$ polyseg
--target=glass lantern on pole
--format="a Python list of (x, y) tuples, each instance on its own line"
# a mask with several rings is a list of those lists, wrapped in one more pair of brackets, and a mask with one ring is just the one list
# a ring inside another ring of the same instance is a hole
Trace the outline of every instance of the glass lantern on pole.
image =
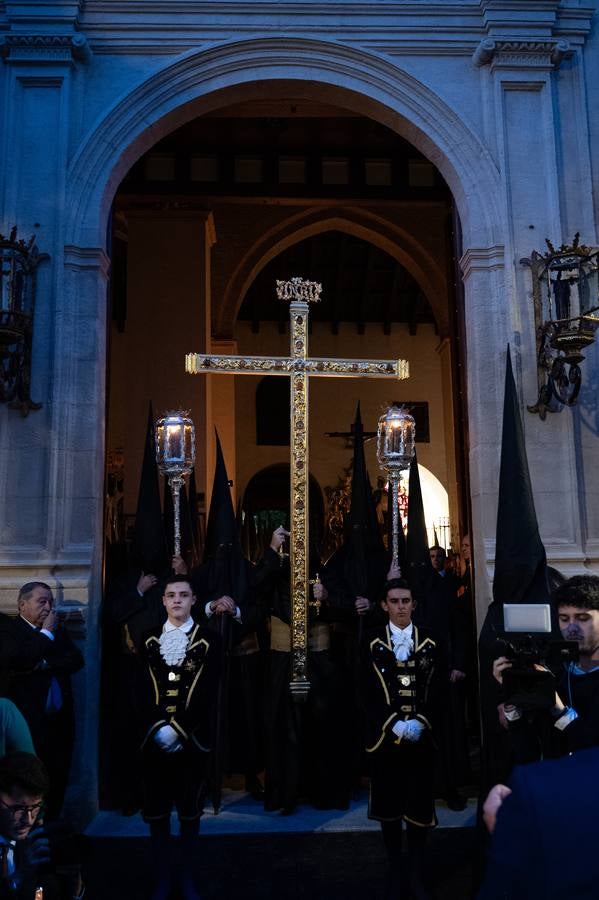
[(160, 474), (167, 476), (173, 499), (174, 521), (174, 554), (179, 557), (181, 549), (180, 506), (180, 491), (184, 484), (184, 477), (192, 471), (195, 463), (195, 428), (188, 411), (178, 410), (167, 413), (155, 422), (156, 459)]
[(392, 406), (379, 418), (377, 433), (377, 458), (380, 466), (387, 474), (390, 487), (391, 499), (392, 531), (392, 566), (398, 566), (399, 546), (399, 484), (401, 471), (409, 468), (415, 452), (415, 419), (402, 407)]

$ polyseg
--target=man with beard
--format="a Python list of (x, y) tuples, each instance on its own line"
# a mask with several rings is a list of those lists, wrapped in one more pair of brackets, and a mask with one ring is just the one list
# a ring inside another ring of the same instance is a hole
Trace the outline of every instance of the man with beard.
[[(582, 575), (568, 579), (553, 592), (553, 599), (557, 609), (560, 631), (564, 640), (578, 642), (579, 661), (567, 663), (557, 675), (557, 689), (554, 706), (549, 710), (545, 717), (550, 737), (544, 742), (543, 755), (547, 755), (547, 740), (551, 743), (550, 755), (561, 755), (581, 749), (599, 745), (599, 576)], [(505, 706), (506, 716), (516, 737), (528, 736), (526, 716), (515, 706)], [(502, 683), (504, 671), (512, 666), (511, 661), (503, 656), (493, 662), (493, 674), (498, 682)], [(534, 761), (534, 746), (528, 758), (521, 761)]]

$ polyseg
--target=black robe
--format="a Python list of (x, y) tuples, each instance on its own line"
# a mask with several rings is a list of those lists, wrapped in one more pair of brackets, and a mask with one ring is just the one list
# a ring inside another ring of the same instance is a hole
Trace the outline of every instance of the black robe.
[[(473, 678), (472, 663), (469, 654), (471, 627), (462, 597), (458, 595), (460, 581), (451, 571), (442, 576), (431, 567), (423, 581), (423, 598), (414, 615), (415, 621), (429, 629), (437, 644), (440, 655), (438, 662), (439, 690), (442, 696), (440, 718), (437, 724), (436, 738), (439, 746), (438, 765), (438, 792), (448, 797), (460, 786), (470, 782), (469, 748), (466, 715), (466, 681)], [(450, 677), (452, 670), (457, 670), (466, 674), (466, 680), (451, 682)]]
[[(265, 809), (292, 811), (302, 794), (317, 808), (347, 808), (349, 797), (340, 782), (339, 758), (344, 751), (344, 722), (337, 701), (339, 687), (329, 648), (328, 626), (324, 608), (318, 616), (311, 607), (309, 621), (308, 675), (310, 682), (310, 690), (306, 703), (299, 704), (292, 698), (289, 686), (291, 675), (291, 655), (288, 642), (277, 643), (273, 638), (270, 655), (267, 694), (265, 757)], [(291, 618), (289, 587), (289, 564), (268, 548), (261, 566), (269, 575), (260, 586), (269, 603), (273, 636), (276, 631), (285, 638)], [(312, 575), (319, 569), (314, 560), (311, 567)]]
[[(224, 733), (217, 738), (223, 745), (222, 774), (241, 773), (253, 783), (264, 767), (264, 722), (263, 703), (264, 685), (263, 658), (258, 631), (263, 624), (264, 612), (257, 596), (260, 585), (268, 573), (264, 568), (255, 566), (239, 555), (221, 559), (217, 556), (191, 572), (191, 580), (197, 600), (191, 614), (211, 632), (218, 634), (222, 642), (221, 677), (227, 680), (219, 692), (220, 712), (218, 728)], [(232, 596), (240, 612), (239, 620), (229, 615), (206, 615), (206, 605), (224, 595)]]

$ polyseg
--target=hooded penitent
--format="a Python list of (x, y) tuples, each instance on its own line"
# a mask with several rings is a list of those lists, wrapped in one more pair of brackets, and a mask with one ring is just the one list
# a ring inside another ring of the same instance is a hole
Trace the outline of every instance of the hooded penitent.
[(214, 479), (207, 525), (203, 561), (208, 570), (206, 574), (206, 584), (210, 595), (226, 594), (231, 596), (238, 606), (243, 607), (248, 592), (247, 564), (242, 551), (224, 458), (218, 434), (216, 431), (216, 461)]
[(152, 404), (150, 402), (148, 410), (148, 417), (142, 467), (137, 504), (134, 532), (131, 554), (133, 566), (147, 573), (161, 574), (168, 567), (168, 555), (160, 499), (159, 481), (156, 458)]
[(364, 596), (372, 601), (376, 601), (384, 583), (388, 564), (388, 558), (379, 528), (371, 485), (365, 461), (363, 441), (363, 430), (359, 405), (358, 403), (354, 428), (354, 449), (350, 509), (345, 521), (344, 543), (336, 555), (341, 557), (344, 580), (354, 596)]
[(430, 573), (431, 568), (430, 561), (429, 547), (416, 452), (410, 464), (409, 483), (408, 516), (408, 526), (406, 546), (407, 569), (406, 577), (410, 583), (413, 592), (417, 594), (421, 591), (425, 580)]
[(509, 346), (507, 352), (497, 519), (495, 567), (493, 585), (493, 599), (499, 603), (548, 603), (550, 597), (545, 549), (540, 538), (527, 459), (523, 428), (512, 368)]

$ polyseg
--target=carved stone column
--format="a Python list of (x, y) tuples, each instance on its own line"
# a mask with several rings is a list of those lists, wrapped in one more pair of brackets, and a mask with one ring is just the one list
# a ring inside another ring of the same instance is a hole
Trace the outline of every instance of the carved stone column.
[[(505, 277), (502, 302), (502, 328), (498, 328), (493, 342), (498, 360), (489, 364), (494, 371), (495, 386), (487, 413), (491, 413), (499, 390), (502, 395), (504, 371), (504, 347), (509, 339), (521, 398), (527, 449), (541, 534), (551, 562), (565, 571), (582, 563), (585, 555), (582, 543), (581, 524), (583, 499), (576, 471), (576, 454), (571, 415), (556, 416), (541, 424), (526, 413), (527, 398), (536, 396), (536, 349), (530, 273), (519, 261), (534, 249), (542, 250), (546, 236), (558, 244), (567, 238), (566, 221), (569, 217), (566, 186), (568, 165), (564, 160), (564, 148), (567, 144), (567, 122), (555, 112), (558, 87), (554, 74), (560, 66), (580, 64), (582, 35), (572, 45), (555, 33), (559, 4), (547, 4), (538, 19), (510, 26), (507, 4), (487, 3), (486, 8), (488, 36), (479, 44), (472, 61), (481, 68), (481, 82), (488, 111), (485, 125), (501, 171), (507, 226), (505, 237)], [(572, 82), (560, 102), (576, 110), (580, 99)], [(578, 189), (579, 211), (583, 221), (588, 221), (588, 198)], [(548, 442), (551, 446), (551, 472), (540, 461), (546, 459)], [(466, 256), (466, 270), (474, 277), (471, 254)], [(500, 421), (492, 414), (487, 425), (498, 423), (497, 443), (500, 439)], [(488, 518), (495, 515), (496, 504), (485, 506)], [(494, 525), (488, 520), (484, 534), (494, 534)], [(475, 435), (477, 430), (476, 414), (469, 421)], [(491, 458), (483, 466), (489, 472), (493, 471)], [(494, 555), (494, 546), (488, 545), (487, 559)]]

